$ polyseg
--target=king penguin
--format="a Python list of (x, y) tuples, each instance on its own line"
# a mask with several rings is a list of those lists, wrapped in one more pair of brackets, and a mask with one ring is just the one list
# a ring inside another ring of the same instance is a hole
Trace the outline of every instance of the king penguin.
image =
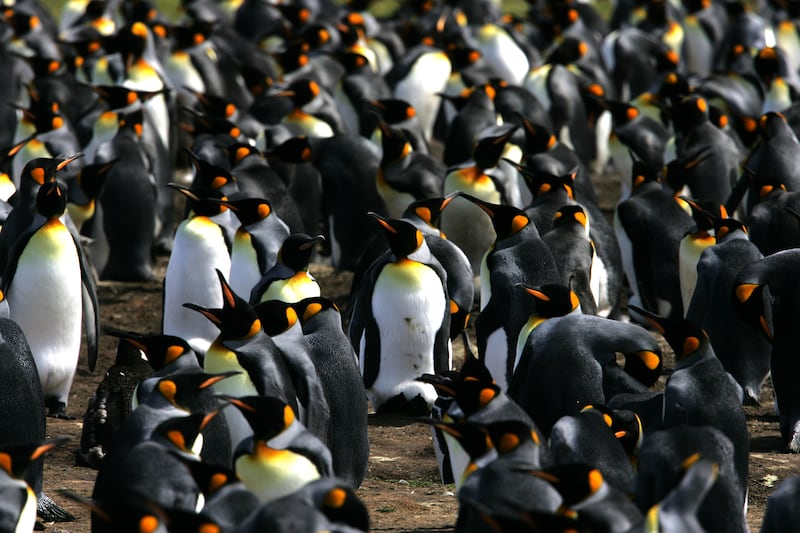
[(412, 224), (401, 219), (387, 219), (371, 213), (386, 235), (390, 250), (375, 261), (354, 293), (349, 336), (358, 355), (367, 393), (375, 409), (379, 411), (395, 409), (428, 412), (437, 398), (432, 386), (413, 381), (423, 373), (436, 373), (451, 369), (451, 348), (449, 336), (450, 314), (444, 269), (431, 253), (420, 231)]
[(92, 276), (80, 245), (60, 218), (65, 212), (67, 201), (67, 188), (61, 181), (50, 181), (42, 184), (36, 199), (37, 221), (14, 243), (2, 280), (2, 292), (8, 301), (11, 319), (18, 323), (25, 333), (36, 363), (49, 415), (65, 419), (69, 393), (77, 366), (81, 343), (81, 314), (76, 313), (75, 309), (82, 309), (88, 340), (88, 361), (90, 370), (94, 369), (98, 354), (97, 335), (99, 324), (98, 304)]

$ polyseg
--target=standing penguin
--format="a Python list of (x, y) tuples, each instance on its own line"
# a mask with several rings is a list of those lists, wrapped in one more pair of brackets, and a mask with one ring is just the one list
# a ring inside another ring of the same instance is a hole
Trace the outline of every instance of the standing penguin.
[(800, 250), (794, 249), (774, 253), (743, 268), (736, 276), (733, 287), (733, 303), (737, 314), (746, 322), (761, 330), (772, 343), (772, 351), (770, 360), (771, 374), (782, 439), (789, 450), (795, 453), (800, 452), (800, 403), (795, 385), (800, 374), (800, 366), (794, 354), (797, 340), (798, 300), (797, 269), (800, 264)]
[(308, 297), (320, 296), (320, 287), (312, 275), (308, 272), (309, 264), (315, 245), (325, 239), (322, 235), (312, 236), (300, 233), (288, 236), (282, 243), (277, 255), (277, 260), (273, 265), (258, 281), (252, 288), (249, 294), (250, 302), (254, 304), (274, 299), (290, 302), (295, 302)]
[(341, 317), (335, 304), (326, 298), (316, 297), (303, 299), (295, 305), (302, 325), (303, 339), (316, 369), (330, 409), (330, 420), (326, 442), (331, 452), (334, 474), (356, 488), (360, 485), (366, 472), (369, 449), (367, 430), (367, 411), (366, 392), (359, 371), (356, 354), (342, 328)]
[(360, 365), (368, 395), (376, 410), (407, 409), (428, 412), (437, 396), (432, 386), (413, 381), (423, 373), (438, 373), (449, 369), (451, 364), (451, 349), (449, 337), (450, 314), (444, 269), (431, 253), (420, 231), (412, 224), (401, 219), (386, 219), (376, 214), (371, 213), (386, 235), (390, 250), (374, 263), (354, 292), (349, 337), (359, 357)]
[(11, 251), (0, 287), (8, 302), (11, 319), (18, 323), (25, 333), (36, 363), (49, 415), (65, 419), (69, 392), (76, 369), (81, 345), (81, 315), (74, 311), (82, 307), (88, 341), (88, 362), (90, 370), (94, 369), (98, 354), (97, 335), (99, 324), (98, 304), (92, 276), (80, 245), (60, 218), (65, 212), (67, 201), (67, 188), (61, 181), (49, 181), (42, 185), (36, 198), (36, 209), (40, 217), (15, 243)]
[(249, 294), (262, 276), (275, 265), (281, 244), (289, 235), (289, 228), (273, 210), (270, 202), (260, 198), (244, 198), (224, 202), (234, 213), (241, 224), (237, 229), (233, 240), (231, 252), (230, 283), (233, 290), (238, 294)]
[(724, 218), (715, 221), (716, 244), (708, 248), (703, 252), (697, 265), (697, 282), (694, 295), (686, 315), (687, 319), (700, 325), (708, 334), (712, 347), (725, 368), (743, 388), (745, 404), (758, 404), (762, 385), (769, 373), (771, 348), (769, 341), (761, 332), (742, 321), (731, 304), (731, 295), (734, 289), (734, 279), (743, 268), (762, 259), (762, 254), (748, 238), (746, 227), (734, 218)]
[(632, 292), (631, 302), (652, 311), (658, 311), (663, 315), (677, 316), (682, 314), (682, 308), (678, 267), (678, 254), (680, 241), (693, 225), (692, 219), (681, 207), (673, 196), (662, 185), (658, 172), (635, 160), (632, 175), (632, 189), (629, 197), (618, 204), (615, 213), (614, 226), (622, 254), (622, 265)]
[[(163, 333), (184, 338), (198, 354), (204, 355), (210, 344), (217, 336), (217, 328), (199, 315), (182, 306), (186, 302), (206, 306), (219, 306), (222, 302), (216, 270), (228, 276), (231, 264), (228, 241), (224, 229), (212, 218), (228, 209), (225, 205), (200, 196), (215, 194), (218, 200), (221, 193), (210, 189), (191, 189), (181, 186), (173, 185), (188, 198), (191, 208), (190, 216), (180, 224), (175, 236), (172, 252), (166, 270), (164, 284)], [(186, 272), (192, 272), (193, 276), (187, 276)]]

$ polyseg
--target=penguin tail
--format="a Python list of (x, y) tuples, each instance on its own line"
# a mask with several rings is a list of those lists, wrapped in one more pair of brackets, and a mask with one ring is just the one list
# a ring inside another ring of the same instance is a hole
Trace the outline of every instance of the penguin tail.
[(38, 499), (37, 512), (37, 517), (46, 523), (51, 522), (71, 522), (76, 520), (76, 517), (61, 507), (49, 497), (46, 494), (42, 493)]

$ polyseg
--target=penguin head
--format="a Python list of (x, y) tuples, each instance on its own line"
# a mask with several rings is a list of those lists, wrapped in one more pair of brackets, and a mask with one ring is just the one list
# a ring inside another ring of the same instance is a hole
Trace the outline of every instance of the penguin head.
[(473, 462), (494, 449), (493, 443), (485, 426), (477, 424), (464, 420), (457, 420), (447, 421), (431, 419), (423, 419), (422, 421), (430, 424), (437, 429), (455, 438)]
[(320, 482), (321, 490), (317, 490), (317, 485), (312, 486), (312, 500), (317, 508), (333, 523), (346, 524), (360, 531), (368, 531), (370, 522), (368, 511), (365, 505), (352, 488), (343, 483), (337, 483), (330, 487), (328, 483)]
[(222, 200), (221, 203), (232, 211), (243, 227), (247, 227), (269, 217), (273, 212), (271, 204), (268, 200), (261, 198), (248, 197), (234, 200)]
[(191, 123), (182, 123), (182, 127), (196, 136), (205, 134), (213, 136), (229, 136), (228, 142), (234, 142), (241, 141), (245, 139), (239, 126), (233, 121), (204, 113), (188, 107), (183, 107), (182, 110), (192, 118)]
[(490, 203), (463, 192), (459, 192), (458, 196), (466, 199), (480, 207), (490, 218), (492, 224), (497, 236), (497, 241), (511, 237), (517, 234), (525, 228), (535, 228), (530, 219), (524, 211), (511, 205)]
[(681, 361), (697, 353), (701, 353), (706, 348), (710, 347), (708, 335), (700, 326), (687, 319), (662, 317), (636, 306), (632, 305), (628, 307), (642, 317), (657, 331), (662, 335), (673, 350), (677, 361)]
[(760, 117), (758, 122), (759, 128), (759, 133), (761, 134), (762, 138), (768, 141), (781, 132), (785, 132), (788, 128), (788, 124), (786, 118), (782, 113), (773, 111), (764, 114)]
[(511, 123), (499, 127), (499, 132), (495, 133), (493, 128), (491, 134), (481, 138), (474, 144), (472, 155), (476, 166), (480, 169), (485, 170), (496, 166), (505, 148), (506, 144), (519, 127), (518, 125)]
[(567, 65), (578, 62), (589, 53), (589, 47), (586, 41), (573, 36), (567, 36), (551, 50), (545, 61), (548, 64), (552, 64)]
[(166, 377), (162, 378), (156, 383), (155, 390), (172, 405), (180, 409), (188, 411), (199, 393), (219, 382), (238, 373), (237, 371), (232, 371), (215, 374), (209, 374), (197, 369), (192, 369), (184, 372), (178, 372)]
[(629, 153), (632, 159), (631, 189), (634, 191), (639, 188), (648, 184), (661, 182), (661, 177), (658, 170), (654, 169), (638, 158), (631, 152)]
[(39, 185), (41, 185), (46, 182), (54, 180), (57, 172), (63, 169), (72, 162), (83, 156), (82, 152), (65, 158), (61, 157), (52, 158), (44, 157), (35, 158), (27, 162), (23, 168), (21, 177), (22, 179), (29, 178)]
[(724, 242), (727, 239), (737, 235), (746, 237), (748, 233), (747, 227), (740, 221), (733, 218), (724, 218), (720, 217), (714, 220), (714, 224), (715, 236), (718, 243)]
[(304, 136), (300, 136), (291, 138), (265, 152), (264, 155), (268, 158), (274, 158), (284, 162), (298, 164), (310, 162), (313, 154), (311, 145), (308, 138)]
[(109, 172), (119, 160), (118, 158), (104, 163), (92, 163), (81, 168), (76, 177), (76, 184), (86, 197), (91, 200), (96, 199), (99, 195), (104, 185)]
[(774, 47), (766, 47), (759, 50), (753, 59), (753, 66), (760, 79), (764, 82), (766, 86), (770, 86), (775, 79), (785, 77), (786, 72), (786, 62), (781, 49)]
[(209, 188), (221, 191), (227, 195), (236, 191), (235, 179), (228, 169), (223, 168), (204, 159), (192, 151), (187, 149), (194, 171), (194, 175), (192, 183), (192, 187)]
[(185, 463), (197, 485), (200, 491), (205, 496), (206, 501), (215, 494), (225, 487), (240, 483), (240, 481), (233, 470), (225, 466), (214, 464), (204, 461), (186, 461)]
[(644, 438), (641, 420), (635, 412), (627, 410), (613, 410), (604, 405), (586, 405), (581, 409), (581, 413), (591, 413), (602, 417), (603, 421), (609, 428), (613, 432), (616, 439), (626, 452), (630, 458), (633, 456), (640, 446)]
[(685, 132), (693, 127), (709, 121), (709, 105), (707, 100), (703, 96), (692, 94), (681, 99), (676, 105), (671, 115), (673, 123), (677, 131), (681, 132)]
[(562, 507), (569, 507), (586, 500), (604, 488), (606, 482), (600, 470), (590, 465), (581, 463), (572, 463), (556, 465), (530, 473), (535, 476), (549, 482), (563, 497)]
[(67, 203), (67, 186), (59, 180), (52, 180), (44, 183), (39, 189), (36, 199), (36, 211), (47, 219), (58, 218), (64, 213)]
[(289, 85), (287, 89), (282, 92), (282, 94), (289, 97), (296, 108), (301, 108), (315, 100), (321, 94), (322, 89), (316, 81), (309, 79), (302, 78), (292, 81)]
[(263, 154), (254, 146), (245, 142), (235, 142), (225, 146), (225, 150), (228, 155), (228, 161), (233, 173), (235, 167), (251, 156), (261, 159)]
[(486, 424), (485, 427), (493, 446), (499, 454), (504, 454), (512, 452), (525, 444), (532, 444), (538, 447), (542, 442), (541, 437), (538, 432), (528, 424), (519, 420), (506, 420), (502, 421), (497, 421)]
[(492, 382), (467, 380), (454, 382), (452, 386), (453, 398), (461, 409), (464, 415), (468, 417), (482, 409), (502, 394), (500, 387)]
[(276, 336), (292, 328), (298, 321), (298, 316), (293, 303), (276, 300), (266, 300), (255, 305), (255, 309), (265, 333), (270, 336)]
[(387, 219), (374, 212), (369, 212), (369, 216), (373, 217), (382, 229), (390, 249), (393, 255), (398, 258), (404, 258), (415, 252), (425, 243), (422, 234), (414, 225), (407, 221), (400, 219)]
[(219, 214), (228, 209), (227, 205), (219, 201), (227, 198), (224, 195), (220, 190), (209, 187), (201, 187), (195, 186), (189, 187), (175, 183), (168, 183), (167, 186), (177, 190), (186, 197), (191, 210), (195, 215), (211, 217)]
[(270, 396), (248, 396), (239, 398), (223, 397), (240, 411), (247, 420), (253, 430), (255, 439), (262, 441), (267, 441), (280, 434), (295, 422), (296, 418), (294, 411), (290, 405), (278, 398)]
[(651, 386), (659, 379), (663, 365), (663, 359), (660, 351), (642, 350), (628, 352), (623, 354), (625, 359), (624, 368), (626, 373), (647, 387)]
[(542, 124), (537, 124), (520, 115), (519, 114), (518, 118), (523, 128), (525, 135), (525, 153), (529, 155), (546, 152), (554, 148), (558, 144), (558, 139), (548, 127)]
[(22, 120), (32, 126), (35, 130), (37, 134), (48, 132), (59, 129), (66, 124), (58, 102), (43, 98), (32, 86), (28, 86), (28, 91), (30, 99), (30, 103), (28, 108), (23, 108), (14, 106), (22, 112)]
[(220, 332), (217, 340), (222, 342), (230, 340), (241, 340), (250, 338), (262, 331), (262, 325), (254, 307), (234, 292), (228, 284), (223, 274), (217, 269), (223, 300), (223, 307), (216, 309), (206, 308), (190, 302), (184, 303), (184, 307), (198, 311), (219, 328)]
[(99, 96), (102, 101), (106, 103), (108, 110), (121, 111), (132, 111), (139, 108), (142, 103), (163, 92), (164, 91), (139, 91), (116, 85), (92, 85), (91, 88), (93, 92)]
[(7, 443), (0, 446), (0, 469), (9, 476), (16, 479), (22, 479), (26, 473), (31, 464), (48, 452), (66, 443), (71, 438), (62, 436), (35, 443)]
[(137, 138), (142, 138), (144, 131), (144, 116), (142, 107), (123, 113), (117, 113), (117, 121), (119, 133), (130, 132)]
[(565, 204), (574, 199), (574, 182), (578, 171), (577, 166), (564, 174), (560, 175), (556, 175), (540, 170), (536, 170), (524, 167), (519, 167), (520, 172), (534, 198), (538, 198), (547, 195), (559, 195)]
[(666, 165), (663, 170), (663, 177), (669, 187), (677, 193), (681, 191), (688, 182), (694, 170), (702, 163), (715, 156), (710, 145), (704, 147), (699, 151), (690, 157), (685, 156), (675, 158)]
[(299, 318), (303, 324), (313, 319), (314, 317), (327, 310), (332, 310), (339, 315), (340, 312), (338, 307), (333, 300), (321, 296), (319, 297), (314, 297), (306, 298), (294, 304), (294, 307)]
[(416, 109), (408, 101), (401, 99), (388, 98), (375, 100), (369, 99), (363, 101), (373, 113), (388, 125), (395, 125), (406, 121), (412, 119), (417, 116)]
[(526, 286), (520, 283), (515, 285), (521, 295), (525, 297), (524, 301), (532, 303), (532, 313), (544, 318), (549, 318), (566, 315), (577, 311), (580, 307), (580, 302), (578, 297), (569, 287), (558, 284), (546, 284), (536, 288)]
[(185, 356), (198, 360), (196, 354), (185, 340), (177, 336), (160, 334), (144, 335), (105, 327), (104, 332), (119, 339), (141, 351), (154, 370), (159, 370)]
[(695, 200), (681, 196), (680, 195), (679, 200), (686, 203), (691, 210), (692, 217), (695, 223), (695, 228), (689, 232), (693, 234), (706, 233), (714, 227), (715, 222), (721, 218), (716, 212), (721, 213), (722, 217), (725, 217), (727, 212), (724, 206), (718, 205), (712, 201), (704, 200)]
[(291, 235), (284, 240), (278, 253), (278, 261), (283, 263), (295, 272), (307, 271), (314, 247), (320, 242), (325, 240), (324, 235), (318, 235), (312, 236), (302, 233), (297, 233)]
[(379, 120), (378, 125), (381, 132), (382, 158), (381, 163), (384, 165), (393, 163), (402, 159), (410, 153), (413, 149), (408, 136), (403, 129), (394, 128), (382, 120)]
[(433, 228), (437, 227), (441, 214), (457, 195), (456, 191), (444, 197), (437, 197), (413, 201), (404, 211), (403, 218), (416, 218), (421, 220), (429, 226)]
[(553, 228), (564, 227), (571, 225), (577, 225), (583, 229), (588, 236), (589, 232), (589, 221), (585, 211), (580, 205), (565, 205), (558, 210), (554, 215), (553, 222)]
[(169, 446), (185, 458), (195, 457), (200, 454), (198, 447), (203, 442), (198, 442), (198, 438), (202, 431), (219, 412), (221, 408), (216, 408), (207, 413), (200, 413), (171, 418), (159, 424), (153, 432), (152, 440)]
[(767, 315), (767, 309), (765, 302), (768, 293), (766, 284), (750, 282), (739, 282), (734, 285), (732, 296), (732, 302), (734, 310), (741, 320), (759, 329), (766, 337), (772, 343), (772, 330)]

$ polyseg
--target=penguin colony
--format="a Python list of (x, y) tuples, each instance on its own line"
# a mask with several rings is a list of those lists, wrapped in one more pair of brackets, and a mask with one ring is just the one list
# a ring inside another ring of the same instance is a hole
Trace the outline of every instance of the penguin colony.
[[(73, 496), (92, 510), (92, 531), (367, 531), (370, 517), (355, 493), (368, 465), (367, 410), (419, 414), (430, 424), (443, 480), (455, 482), (460, 506), (456, 531), (746, 531), (749, 440), (742, 405), (757, 403), (766, 377), (772, 378), (784, 447), (800, 453), (800, 407), (795, 386), (800, 370), (794, 354), (800, 259), (799, 107), (800, 57), (796, 3), (736, 1), (538, 2), (514, 16), (490, 0), (402, 3), (389, 18), (375, 18), (366, 2), (185, 0), (178, 20), (166, 20), (149, 0), (70, 0), (56, 20), (35, 0), (5, 2), (0, 20), (2, 191), (0, 351), (4, 394), (0, 411), (0, 521), (3, 531), (31, 531), (37, 509), (42, 520), (69, 519), (42, 492), (41, 456), (64, 440), (45, 440), (45, 415), (70, 418), (67, 402), (85, 329), (89, 368), (95, 368), (99, 330), (96, 280), (153, 281), (153, 256), (168, 255), (160, 332), (104, 328), (119, 341), (117, 359), (84, 415), (78, 463), (99, 469), (91, 500)], [(321, 291), (308, 265), (321, 257), (355, 274), (346, 316)], [(762, 532), (797, 528), (797, 478), (789, 478), (769, 501)], [(624, 184), (611, 221), (600, 211), (594, 184), (616, 176)], [(656, 332), (675, 353), (675, 366), (667, 376)], [(467, 345), (466, 360), (454, 369), (453, 343)]]

